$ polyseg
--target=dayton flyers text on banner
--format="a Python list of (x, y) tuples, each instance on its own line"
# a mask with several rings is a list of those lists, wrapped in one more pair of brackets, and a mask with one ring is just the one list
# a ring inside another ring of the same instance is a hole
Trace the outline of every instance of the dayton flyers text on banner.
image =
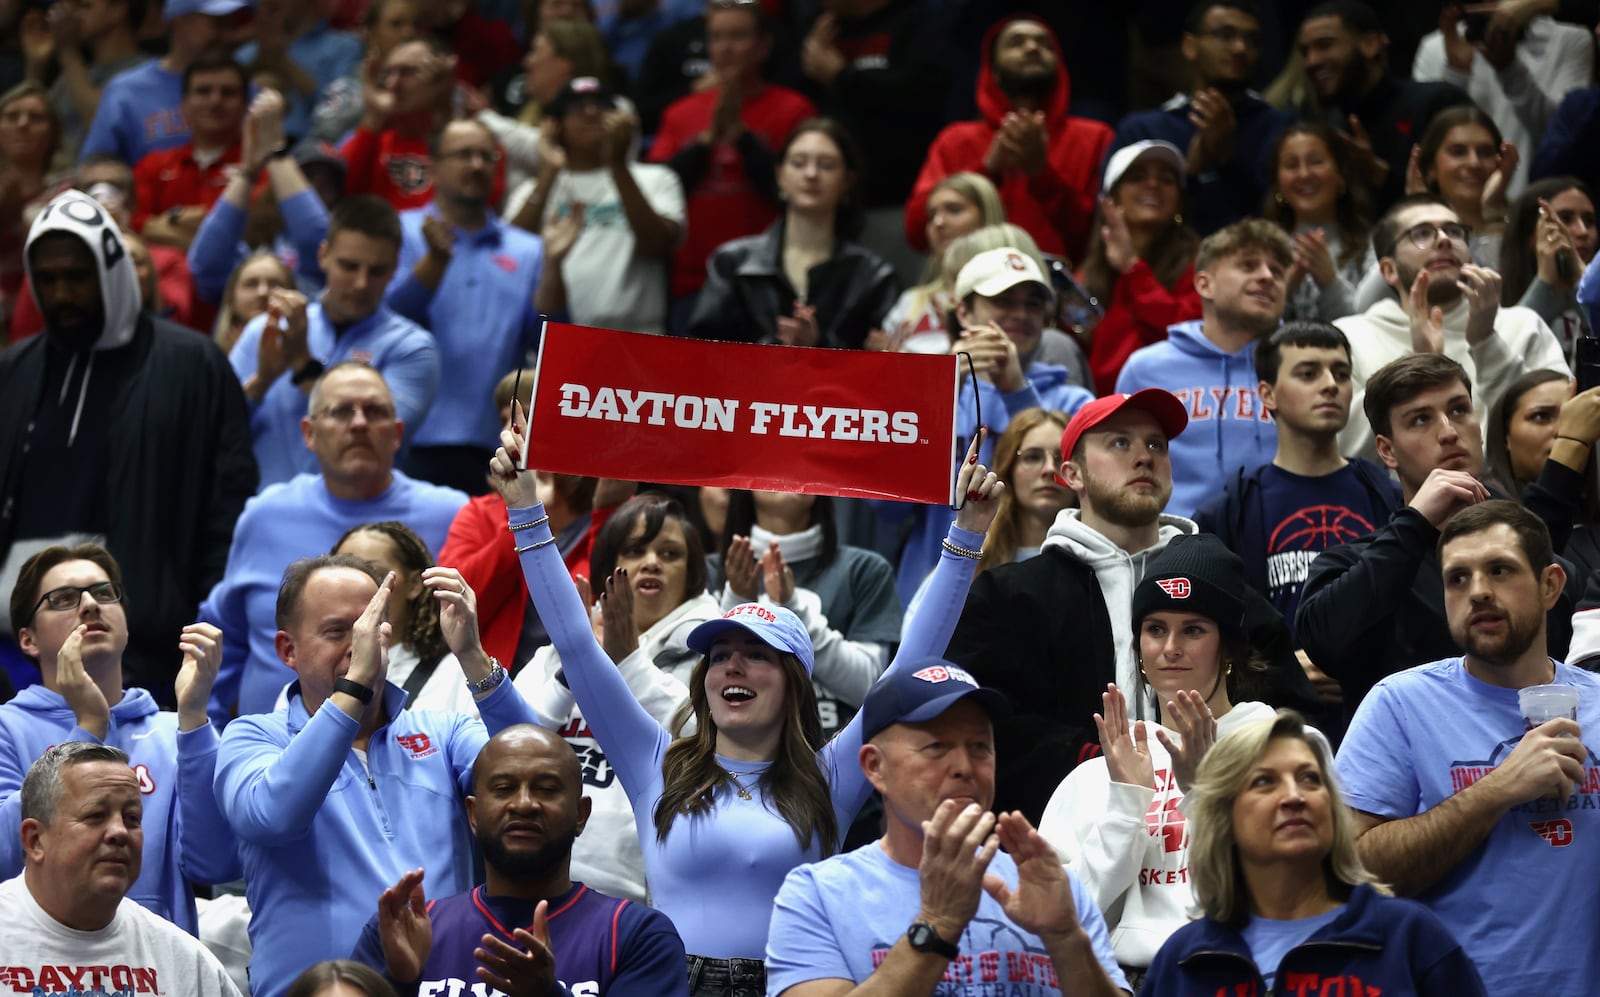
[(953, 498), (956, 378), (955, 357), (692, 341), (552, 323), (545, 328), (530, 414), (529, 466), (548, 471), (635, 480), (950, 504)]

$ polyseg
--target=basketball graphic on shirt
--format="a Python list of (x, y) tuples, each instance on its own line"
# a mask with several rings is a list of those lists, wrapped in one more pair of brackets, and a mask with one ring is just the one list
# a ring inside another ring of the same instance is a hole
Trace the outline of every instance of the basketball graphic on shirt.
[(1284, 519), (1272, 533), (1267, 546), (1268, 554), (1291, 550), (1323, 550), (1350, 542), (1372, 532), (1373, 526), (1368, 520), (1344, 506), (1332, 505), (1318, 505), (1304, 508)]

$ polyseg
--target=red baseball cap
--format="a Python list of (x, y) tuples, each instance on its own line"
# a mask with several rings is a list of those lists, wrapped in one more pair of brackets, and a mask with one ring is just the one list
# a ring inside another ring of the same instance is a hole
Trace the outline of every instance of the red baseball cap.
[(1183, 432), (1189, 420), (1184, 404), (1170, 392), (1157, 388), (1146, 388), (1130, 394), (1112, 394), (1098, 398), (1086, 404), (1075, 413), (1061, 438), (1061, 455), (1063, 460), (1069, 460), (1082, 435), (1126, 408), (1135, 408), (1148, 413), (1156, 420), (1169, 440)]

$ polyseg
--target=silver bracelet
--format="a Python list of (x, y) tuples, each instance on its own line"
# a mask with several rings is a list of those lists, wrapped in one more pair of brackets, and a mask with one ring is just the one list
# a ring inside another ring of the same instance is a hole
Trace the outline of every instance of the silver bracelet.
[(959, 546), (947, 538), (941, 541), (941, 546), (946, 550), (954, 554), (959, 556), (976, 560), (981, 558), (983, 551), (980, 549), (976, 550)]
[(506, 677), (507, 673), (497, 659), (491, 656), (489, 660), (492, 670), (483, 678), (475, 681), (467, 680), (466, 685), (473, 694), (484, 694), (496, 688)]
[(518, 547), (514, 547), (514, 552), (518, 554), (537, 549), (555, 542), (556, 538), (553, 536), (544, 540)]
[(529, 529), (542, 525), (549, 521), (549, 516), (547, 515), (538, 519), (522, 524), (512, 524), (508, 522), (508, 529), (513, 532)]

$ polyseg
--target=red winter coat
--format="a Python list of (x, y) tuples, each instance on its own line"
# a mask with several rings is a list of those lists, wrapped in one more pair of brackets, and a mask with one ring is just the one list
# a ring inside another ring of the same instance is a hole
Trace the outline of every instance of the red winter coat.
[(1131, 268), (1116, 281), (1103, 317), (1093, 330), (1088, 357), (1088, 362), (1096, 393), (1102, 395), (1113, 393), (1121, 369), (1134, 351), (1167, 338), (1167, 329), (1172, 325), (1201, 317), (1201, 301), (1194, 287), (1192, 262), (1170, 288), (1163, 286), (1145, 260), (1136, 260)]
[[(1070, 83), (1064, 66), (1059, 68), (1056, 85), (1044, 107), (1048, 137), (1047, 164), (1037, 175), (1030, 177), (1015, 169), (992, 179), (999, 190), (1008, 220), (1029, 232), (1044, 253), (1065, 255), (1075, 262), (1081, 260), (1088, 242), (1103, 163), (1114, 134), (1110, 127), (1097, 121), (1069, 116)], [(936, 184), (950, 174), (965, 171), (986, 173), (983, 162), (1003, 117), (1012, 107), (992, 73), (989, 55), (1000, 32), (1015, 18), (1009, 18), (993, 26), (985, 37), (976, 97), (982, 120), (950, 124), (934, 139), (906, 207), (905, 232), (909, 245), (924, 252), (928, 248), (925, 232), (926, 200)], [(1054, 44), (1059, 59), (1061, 46)]]

